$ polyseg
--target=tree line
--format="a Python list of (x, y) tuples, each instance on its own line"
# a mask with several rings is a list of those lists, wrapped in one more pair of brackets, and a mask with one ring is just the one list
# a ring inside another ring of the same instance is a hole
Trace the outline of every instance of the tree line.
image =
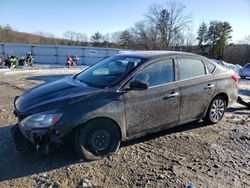
[[(196, 34), (192, 31), (192, 14), (186, 12), (186, 6), (178, 0), (171, 0), (162, 5), (154, 4), (149, 7), (145, 15), (143, 20), (137, 22), (132, 27), (125, 30), (112, 33), (104, 34), (98, 31), (93, 34), (89, 37), (86, 34), (73, 31), (67, 31), (63, 34), (63, 38), (58, 38), (49, 33), (40, 32), (33, 34), (21, 33), (13, 30), (9, 25), (5, 26), (0, 26), (0, 42), (9, 42), (49, 44), (86, 46), (118, 48), (140, 50), (179, 50), (197, 53), (204, 55), (210, 58), (219, 59), (224, 59), (226, 51), (232, 37), (231, 36), (233, 29), (229, 22), (225, 21), (219, 21), (215, 20), (210, 22), (209, 24), (205, 23), (201, 24)], [(241, 43), (250, 45), (250, 35), (242, 39)]]

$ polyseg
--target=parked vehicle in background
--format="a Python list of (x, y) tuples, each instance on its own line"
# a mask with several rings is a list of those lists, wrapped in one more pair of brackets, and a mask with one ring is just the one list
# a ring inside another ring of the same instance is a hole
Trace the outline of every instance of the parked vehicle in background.
[(242, 67), (241, 65), (237, 64), (233, 66), (235, 67), (231, 70), (234, 70), (239, 76), (239, 72)]
[(18, 118), (18, 124), (11, 129), (16, 146), (19, 151), (25, 151), (29, 148), (45, 148), (47, 152), (51, 143), (61, 143), (71, 138), (76, 152), (90, 160), (96, 159), (116, 152), (119, 147), (121, 141), (125, 141), (151, 133), (201, 119), (212, 124), (219, 122), (223, 117), (226, 107), (237, 100), (237, 86), (238, 76), (232, 71), (224, 68), (204, 57), (189, 53), (161, 51), (141, 51), (119, 54), (106, 59), (73, 76), (39, 86), (28, 91), (14, 100), (15, 114)]
[(223, 67), (227, 68), (226, 64), (227, 63), (222, 60), (212, 59), (214, 62), (222, 66)]
[(250, 77), (250, 63), (247, 63), (244, 67), (240, 69), (239, 74), (239, 76), (243, 79), (247, 77)]
[(16, 56), (12, 55), (8, 55), (7, 59), (5, 61), (5, 66), (8, 66), (10, 68), (16, 68), (18, 65), (18, 58)]
[(18, 65), (20, 66), (24, 66), (26, 63), (26, 58), (23, 56), (21, 56), (18, 61)]

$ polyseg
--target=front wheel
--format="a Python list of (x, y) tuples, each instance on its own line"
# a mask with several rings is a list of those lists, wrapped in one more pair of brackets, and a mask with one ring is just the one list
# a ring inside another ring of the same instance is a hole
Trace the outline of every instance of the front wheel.
[(226, 101), (224, 97), (218, 96), (214, 98), (209, 107), (206, 115), (204, 119), (205, 122), (212, 124), (218, 123), (223, 117), (226, 109)]
[(121, 138), (119, 129), (118, 128), (111, 120), (101, 118), (99, 119), (93, 120), (87, 123), (77, 130), (75, 138), (75, 148), (76, 152), (83, 156), (85, 159), (90, 160), (94, 160), (99, 159), (104, 156), (110, 155), (114, 153), (118, 150), (120, 143)]

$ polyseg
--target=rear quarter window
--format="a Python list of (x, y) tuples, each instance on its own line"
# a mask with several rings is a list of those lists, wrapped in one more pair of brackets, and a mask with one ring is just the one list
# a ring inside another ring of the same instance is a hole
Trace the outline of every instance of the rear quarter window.
[(209, 73), (211, 73), (215, 70), (216, 66), (212, 63), (208, 62), (206, 62), (207, 68)]

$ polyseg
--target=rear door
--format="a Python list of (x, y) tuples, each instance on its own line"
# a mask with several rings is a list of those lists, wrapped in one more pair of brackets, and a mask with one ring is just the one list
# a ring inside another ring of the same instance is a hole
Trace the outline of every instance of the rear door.
[(175, 82), (175, 66), (174, 59), (170, 58), (171, 59), (165, 59), (153, 62), (145, 67), (137, 73), (135, 75), (131, 80), (141, 80), (149, 83), (149, 88), (145, 90), (137, 91), (129, 91), (124, 94), (126, 121), (127, 128), (127, 132), (129, 136), (142, 133), (147, 131), (156, 129), (167, 126), (168, 127), (172, 126), (178, 123), (179, 119), (180, 105), (180, 100), (179, 89)]
[(202, 60), (192, 57), (178, 57), (178, 65), (180, 89), (181, 98), (180, 117), (180, 122), (185, 122), (201, 118), (203, 114), (210, 102), (214, 92), (215, 92), (216, 83), (213, 79), (207, 68)]

